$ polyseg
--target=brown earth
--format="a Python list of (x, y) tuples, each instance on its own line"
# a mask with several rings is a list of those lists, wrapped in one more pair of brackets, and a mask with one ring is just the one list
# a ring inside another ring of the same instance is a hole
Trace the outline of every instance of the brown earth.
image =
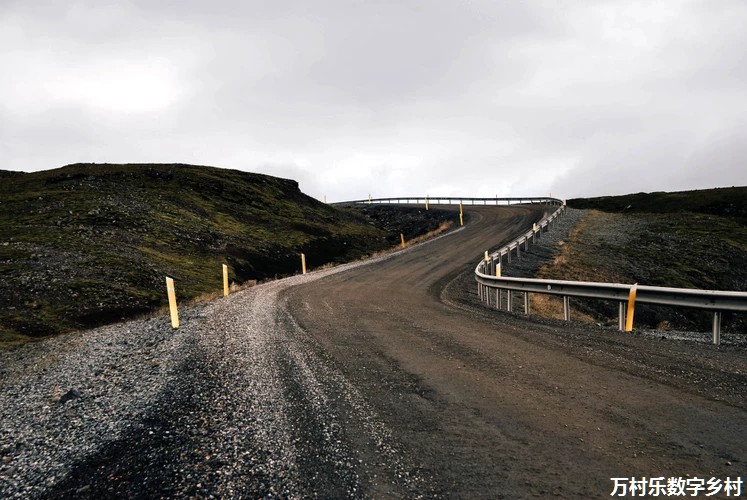
[[(450, 497), (515, 498), (536, 495), (576, 498), (607, 497), (611, 491), (611, 476), (720, 477), (744, 475), (747, 458), (747, 354), (742, 350), (673, 342), (660, 342), (607, 330), (549, 325), (487, 310), (477, 303), (472, 273), (481, 251), (518, 233), (540, 217), (539, 211), (527, 208), (468, 208), (473, 221), (463, 231), (393, 259), (329, 277), (317, 283), (288, 289), (288, 301), (301, 327), (318, 342), (319, 348), (366, 396), (406, 450), (435, 483), (435, 489)], [(375, 477), (369, 477), (376, 493), (390, 493)], [(355, 441), (356, 430), (348, 429), (348, 435)]]

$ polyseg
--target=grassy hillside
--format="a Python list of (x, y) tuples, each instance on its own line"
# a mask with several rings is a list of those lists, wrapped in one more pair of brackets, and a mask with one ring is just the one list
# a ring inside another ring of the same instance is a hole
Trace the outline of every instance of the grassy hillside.
[[(594, 208), (584, 214), (580, 222), (564, 243), (553, 263), (544, 266), (539, 272), (540, 277), (630, 283), (688, 288), (747, 291), (747, 187), (671, 193), (634, 194), (625, 196), (569, 200), (568, 205), (573, 208)], [(705, 330), (709, 329), (710, 315), (701, 311), (640, 305), (636, 312), (636, 325), (650, 327), (661, 326)], [(616, 303), (591, 303), (579, 301), (579, 307), (586, 308), (583, 312), (599, 319), (615, 318)], [(747, 331), (744, 315), (726, 315), (725, 320), (728, 329)]]
[(595, 209), (610, 212), (660, 213), (677, 213), (688, 212), (721, 216), (730, 218), (747, 225), (747, 187), (731, 187), (688, 191), (640, 193), (617, 196), (609, 196), (592, 198), (568, 200), (568, 205), (574, 208), (585, 209)]
[(393, 244), (400, 237), (384, 232), (358, 213), (326, 205), (301, 193), (295, 181), (232, 170), (176, 164), (143, 165), (77, 164), (54, 170), (24, 174), (0, 170), (0, 341), (45, 335), (97, 325), (153, 310), (165, 303), (165, 276), (174, 277), (180, 301), (222, 289), (221, 263), (229, 264), (231, 281), (260, 280), (300, 270), (300, 251), (305, 253), (310, 267), (353, 259)]

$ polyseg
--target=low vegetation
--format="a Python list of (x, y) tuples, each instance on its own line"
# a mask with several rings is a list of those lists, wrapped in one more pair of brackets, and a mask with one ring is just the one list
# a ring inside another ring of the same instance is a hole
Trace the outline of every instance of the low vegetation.
[(747, 187), (732, 187), (675, 192), (664, 192), (640, 193), (617, 196), (572, 199), (567, 202), (572, 207), (582, 209), (594, 209), (607, 212), (626, 213), (655, 213), (662, 214), (685, 213), (694, 213), (721, 216), (731, 219), (743, 225), (747, 225)]
[[(569, 200), (568, 205), (574, 208), (591, 208), (564, 242), (553, 262), (540, 267), (538, 276), (548, 278), (629, 283), (671, 287), (747, 291), (747, 188), (740, 187), (672, 193), (639, 194), (614, 197)], [(636, 326), (706, 330), (710, 328), (711, 315), (703, 311), (640, 305), (636, 310)], [(616, 321), (616, 304), (579, 300), (577, 306), (581, 313), (598, 321)], [(727, 315), (723, 318), (726, 330), (747, 332), (744, 315)]]
[[(165, 304), (165, 275), (175, 279), (180, 300), (211, 294), (222, 286), (221, 264), (228, 264), (232, 282), (241, 283), (293, 274), (300, 270), (300, 252), (305, 253), (310, 268), (351, 260), (397, 244), (402, 227), (395, 224), (380, 225), (373, 209), (367, 214), (327, 205), (301, 193), (295, 181), (233, 170), (177, 164), (74, 164), (58, 169), (34, 173), (0, 172), (3, 188), (0, 194), (0, 343), (14, 343), (41, 336), (99, 325), (155, 310)], [(437, 228), (448, 216), (431, 211), (425, 218), (415, 209), (401, 221), (414, 220), (423, 232)]]

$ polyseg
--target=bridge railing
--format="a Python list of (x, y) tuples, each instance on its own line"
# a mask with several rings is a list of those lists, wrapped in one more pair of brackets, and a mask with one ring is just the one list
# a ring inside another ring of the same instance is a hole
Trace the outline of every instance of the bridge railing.
[(547, 229), (565, 212), (565, 206), (561, 205), (552, 213), (547, 216), (529, 231), (519, 236), (492, 253), (486, 252), (484, 258), (478, 264), (475, 270), (479, 298), (488, 305), (503, 310), (503, 300), (505, 295), (506, 310), (512, 311), (513, 303), (512, 292), (523, 292), (524, 314), (530, 315), (530, 305), (529, 294), (534, 293), (562, 296), (563, 300), (564, 320), (570, 321), (570, 297), (579, 297), (615, 301), (619, 302), (618, 313), (618, 326), (620, 330), (630, 331), (632, 327), (635, 303), (641, 303), (704, 309), (713, 312), (712, 331), (714, 345), (720, 344), (721, 322), (722, 311), (747, 312), (747, 292), (720, 291), (620, 284), (508, 277), (501, 276), (501, 266), (504, 261), (511, 262), (512, 254), (520, 258), (523, 246), (524, 251)]

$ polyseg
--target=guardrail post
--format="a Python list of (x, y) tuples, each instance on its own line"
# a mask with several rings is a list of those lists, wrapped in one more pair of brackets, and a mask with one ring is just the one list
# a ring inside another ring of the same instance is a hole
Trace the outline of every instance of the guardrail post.
[(627, 309), (625, 331), (628, 332), (632, 331), (633, 325), (634, 314), (635, 306), (635, 301), (637, 293), (637, 284), (634, 284), (631, 288), (629, 293), (629, 297)]
[(524, 292), (524, 311), (525, 315), (529, 316), (530, 314), (530, 303), (529, 292)]
[(624, 331), (625, 329), (625, 302), (620, 301), (619, 303), (618, 320), (618, 327), (619, 331)]
[(501, 310), (502, 306), (501, 302), (502, 300), (502, 296), (501, 289), (497, 288), (495, 293), (496, 301), (496, 309)]
[(722, 314), (721, 311), (714, 311), (713, 322), (713, 344), (720, 345), (721, 318)]
[(512, 312), (512, 291), (510, 290), (506, 290), (507, 304), (506, 310), (509, 312)]
[(169, 303), (171, 323), (173, 328), (175, 329), (179, 327), (179, 323), (177, 306), (176, 301), (174, 280), (170, 277), (166, 277), (167, 290), (167, 294)]
[(529, 249), (529, 238), (525, 238), (524, 243), (524, 250), (526, 253)]
[(563, 302), (564, 320), (566, 321), (570, 321), (570, 297), (568, 296), (563, 296)]

